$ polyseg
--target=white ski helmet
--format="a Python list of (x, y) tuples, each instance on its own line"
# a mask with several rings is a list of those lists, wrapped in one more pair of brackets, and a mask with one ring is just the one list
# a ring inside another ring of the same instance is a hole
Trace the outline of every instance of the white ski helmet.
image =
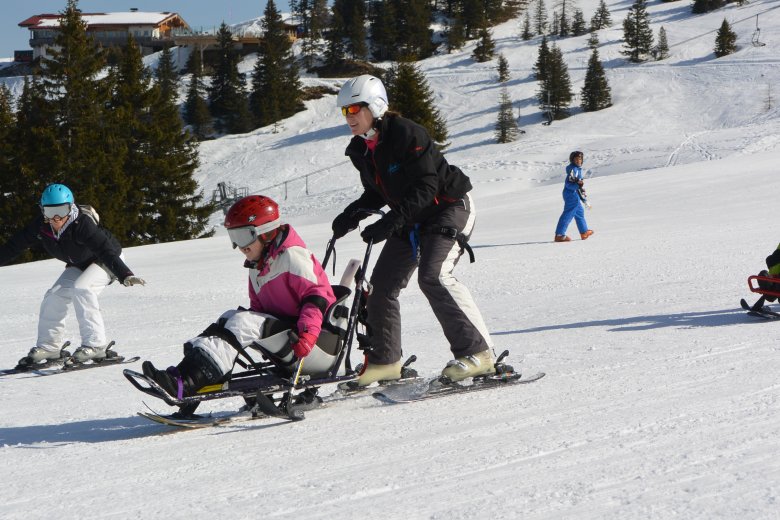
[(343, 107), (358, 103), (365, 103), (375, 118), (381, 118), (388, 109), (388, 98), (385, 87), (379, 79), (373, 76), (365, 74), (348, 80), (342, 87), (337, 97), (337, 107)]

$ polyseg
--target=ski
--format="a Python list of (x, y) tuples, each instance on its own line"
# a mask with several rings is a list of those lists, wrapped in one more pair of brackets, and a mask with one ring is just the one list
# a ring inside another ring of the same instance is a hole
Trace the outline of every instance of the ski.
[(372, 394), (373, 397), (383, 403), (392, 405), (438, 398), (461, 393), (472, 393), (488, 389), (501, 388), (512, 385), (533, 383), (544, 377), (546, 373), (541, 372), (525, 377), (520, 374), (514, 373), (474, 377), (471, 384), (453, 383), (443, 383), (438, 379), (429, 380), (422, 384), (400, 386), (396, 388), (390, 388)]
[[(780, 313), (770, 310), (768, 306), (750, 306), (745, 299), (741, 299), (740, 304), (743, 309), (746, 310), (748, 315), (772, 320), (780, 318)], [(764, 301), (759, 300), (760, 304)]]
[(152, 412), (137, 412), (138, 415), (154, 422), (165, 425), (186, 429), (197, 429), (215, 426), (225, 424), (233, 420), (234, 416), (219, 416), (215, 417), (210, 415), (207, 416), (195, 415), (191, 417), (181, 417), (176, 414), (167, 415), (163, 415)]
[(24, 361), (29, 359), (28, 357), (22, 358), (15, 368), (0, 370), (0, 376), (24, 373), (35, 373), (41, 370), (56, 367), (62, 367), (67, 360), (71, 355), (69, 351), (65, 350), (71, 344), (70, 341), (66, 341), (61, 348), (61, 353), (59, 358), (45, 361), (41, 363), (26, 362)]
[(65, 373), (108, 366), (129, 364), (134, 363), (140, 360), (139, 356), (128, 358), (117, 355), (118, 356), (105, 358), (99, 361), (94, 360), (83, 363), (73, 361), (70, 363), (66, 362), (62, 367), (52, 370), (46, 370), (36, 369), (34, 374), (42, 376), (48, 376)]

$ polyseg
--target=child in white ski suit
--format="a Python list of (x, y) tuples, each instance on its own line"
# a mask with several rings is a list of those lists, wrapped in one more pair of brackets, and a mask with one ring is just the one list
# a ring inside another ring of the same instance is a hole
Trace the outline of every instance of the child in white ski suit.
[(107, 341), (103, 318), (99, 307), (98, 296), (115, 278), (126, 286), (146, 283), (143, 279), (136, 277), (121, 258), (122, 249), (117, 239), (76, 205), (71, 190), (63, 184), (52, 184), (45, 189), (40, 200), (41, 213), (0, 247), (0, 265), (5, 265), (36, 244), (40, 244), (48, 254), (66, 263), (64, 271), (45, 295), (40, 308), (36, 346), (20, 362), (23, 366), (60, 358), (65, 332), (65, 321), (69, 305), (73, 305), (80, 330), (81, 346), (72, 354), (78, 362), (104, 358)]

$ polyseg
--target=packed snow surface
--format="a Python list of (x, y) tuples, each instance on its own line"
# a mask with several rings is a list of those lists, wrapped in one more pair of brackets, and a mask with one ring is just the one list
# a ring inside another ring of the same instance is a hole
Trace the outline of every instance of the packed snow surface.
[[(506, 85), (526, 134), (512, 144), (496, 144), (493, 135), (500, 90), (495, 61), (476, 65), (470, 57), (474, 45), (420, 62), (449, 128), (448, 159), (470, 175), (479, 218), (472, 240), (477, 262), (462, 260), (455, 273), (470, 289), (487, 322), (497, 351), (510, 350), (508, 361), (524, 372), (548, 374), (535, 384), (391, 407), (367, 397), (334, 403), (295, 424), (269, 418), (194, 431), (175, 431), (137, 416), (148, 405), (163, 413), (171, 408), (131, 387), (117, 366), (48, 377), (1, 377), (0, 454), (4, 464), (0, 517), (7, 519), (93, 518), (516, 519), (778, 518), (780, 507), (780, 362), (779, 323), (748, 317), (738, 304), (740, 297), (755, 301), (746, 284), (780, 240), (777, 222), (780, 56), (778, 3), (758, 0), (705, 15), (690, 16), (690, 2), (651, 3), (653, 33), (665, 27), (673, 55), (665, 61), (629, 65), (618, 52), (628, 2), (607, 2), (615, 24), (598, 35), (615, 106), (542, 126), (531, 70), (539, 41), (520, 41), (520, 19), (496, 27), (492, 36), (510, 64), (512, 78)], [(314, 252), (323, 257), (333, 217), (359, 193), (357, 176), (342, 154), (350, 136), (329, 95), (278, 126), (203, 143), (197, 179), (208, 198), (219, 182), (273, 196)], [(219, 227), (214, 238), (125, 249), (127, 264), (149, 283), (143, 287), (108, 286), (100, 299), (108, 329), (120, 352), (165, 365), (179, 362), (182, 343), (200, 332), (225, 310), (248, 304), (242, 258)], [(63, 268), (61, 262), (44, 261), (1, 268), (0, 366), (10, 367), (34, 345), (39, 301)], [(401, 297), (405, 355), (417, 354), (417, 371), (434, 377), (451, 357), (440, 329), (414, 279)], [(570, 244), (551, 242), (562, 204), (563, 167), (573, 149), (583, 150), (593, 208), (585, 214), (596, 235), (582, 242), (573, 223)], [(580, 90), (589, 54), (585, 36), (554, 41), (563, 51), (575, 89)], [(722, 59), (713, 58), (714, 34), (724, 16), (734, 24), (740, 50)], [(363, 244), (354, 232), (338, 242), (335, 283), (349, 258), (362, 258)], [(241, 406), (238, 399), (203, 404), (203, 412), (225, 413)], [(750, 45), (758, 14), (765, 46)], [(598, 2), (582, 0), (580, 4), (588, 21)], [(343, 80), (303, 79), (306, 84), (340, 85)], [(67, 331), (77, 343), (79, 330), (71, 316)]]

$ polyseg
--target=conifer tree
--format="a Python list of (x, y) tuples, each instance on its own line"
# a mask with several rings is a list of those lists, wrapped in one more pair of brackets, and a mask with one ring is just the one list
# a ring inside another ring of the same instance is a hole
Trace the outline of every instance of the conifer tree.
[(594, 49), (598, 48), (600, 41), (599, 43), (598, 33), (595, 31), (590, 34), (590, 35), (587, 42), (588, 47), (593, 50)]
[(325, 64), (328, 69), (333, 70), (340, 70), (346, 58), (346, 53), (343, 32), (344, 34), (344, 22), (338, 10), (332, 8), (332, 13), (330, 29), (327, 34), (327, 47), (325, 51)]
[(736, 42), (737, 37), (736, 33), (732, 30), (730, 25), (725, 18), (718, 31), (716, 36), (714, 52), (718, 58), (734, 53), (737, 49)]
[(550, 28), (550, 34), (557, 37), (560, 30), (560, 18), (557, 11), (553, 11), (552, 18), (552, 22)]
[(333, 36), (342, 40), (345, 52), (349, 54), (351, 58), (361, 60), (366, 58), (367, 54), (367, 50), (365, 42), (366, 38), (365, 19), (366, 15), (365, 10), (365, 3), (361, 0), (335, 0), (332, 9), (334, 16), (338, 16), (339, 20), (339, 24), (332, 24), (331, 29)]
[(501, 89), (498, 118), (495, 127), (495, 136), (498, 143), (508, 143), (516, 140), (519, 134), (519, 130), (513, 112), (512, 102), (505, 87)]
[[(114, 114), (106, 109), (110, 98), (112, 76), (101, 78), (100, 74), (106, 63), (104, 54), (87, 34), (76, 0), (68, 0), (66, 8), (61, 17), (51, 58), (42, 62), (41, 78), (48, 102), (52, 103), (57, 123), (55, 127), (61, 156), (53, 152), (47, 170), (49, 182), (62, 182), (68, 185), (82, 202), (95, 206), (101, 214), (101, 222), (120, 238), (127, 237), (130, 229), (123, 215), (129, 182), (122, 170), (125, 154), (124, 144), (116, 137), (117, 125)], [(49, 150), (40, 150), (36, 153), (48, 154)]]
[(507, 60), (503, 54), (499, 54), (497, 67), (498, 73), (498, 79), (500, 83), (505, 83), (510, 79), (509, 66)]
[(536, 0), (535, 8), (533, 18), (533, 26), (536, 34), (541, 35), (546, 34), (546, 30), (548, 25), (548, 16), (545, 4), (545, 0)]
[(654, 50), (654, 55), (656, 60), (661, 60), (665, 59), (669, 57), (669, 48), (665, 29), (662, 25), (659, 30), (658, 38), (658, 42)]
[(434, 142), (442, 149), (446, 147), (448, 135), (445, 121), (435, 106), (434, 95), (423, 73), (412, 62), (400, 62), (391, 69), (386, 85), (390, 102), (390, 109), (399, 113), (426, 128)]
[(198, 52), (193, 52), (192, 57), (197, 56), (196, 59), (191, 60), (191, 77), (187, 95), (184, 107), (184, 120), (190, 126), (195, 137), (200, 140), (206, 139), (213, 132), (211, 115), (209, 111), (208, 104), (205, 99), (205, 86), (203, 85), (201, 64)]
[(606, 5), (605, 0), (600, 0), (599, 5), (591, 20), (591, 31), (597, 31), (606, 28), (610, 27), (612, 24), (610, 11), (608, 9)]
[(452, 22), (447, 31), (447, 48), (449, 52), (462, 48), (466, 41), (465, 34), (465, 30), (461, 16), (457, 13), (453, 15)]
[(485, 17), (485, 3), (481, 0), (461, 0), (461, 4), (460, 13), (464, 28), (464, 34), (466, 39), (473, 39), (477, 37), (481, 28), (487, 25)]
[(598, 50), (594, 49), (590, 57), (581, 94), (582, 106), (583, 110), (587, 112), (600, 110), (608, 107), (612, 105), (611, 92), (605, 73), (603, 66), (599, 58)]
[(250, 96), (250, 107), (257, 126), (266, 126), (291, 116), (303, 108), (301, 87), (296, 63), (292, 51), (292, 45), (286, 33), (281, 16), (273, 0), (268, 0), (262, 24), (264, 32), (252, 78), (252, 92)]
[(476, 62), (480, 63), (489, 61), (492, 59), (495, 52), (495, 44), (489, 30), (486, 25), (480, 29), (479, 36), (479, 40), (473, 52), (472, 57)]
[(534, 35), (531, 29), (530, 17), (527, 10), (524, 17), (523, 26), (521, 37), (524, 41), (530, 40)]
[(216, 119), (216, 126), (219, 131), (230, 134), (247, 132), (253, 128), (250, 115), (243, 77), (238, 72), (238, 55), (234, 48), (232, 33), (223, 21), (217, 34), (219, 55), (217, 63), (208, 88), (208, 97), (211, 114)]
[(549, 60), (550, 52), (546, 36), (544, 34), (539, 47), (537, 60), (533, 68), (536, 81), (543, 81), (547, 78), (548, 68), (547, 64)]
[(19, 191), (19, 184), (18, 164), (16, 159), (15, 134), (16, 126), (14, 114), (11, 104), (12, 100), (10, 91), (5, 84), (0, 84), (0, 243), (4, 243), (6, 239), (18, 229), (19, 220), (15, 212), (19, 206), (22, 193), (28, 196), (27, 204), (31, 206), (28, 190)]
[(541, 83), (540, 90), (537, 97), (543, 110), (551, 114), (553, 119), (561, 119), (569, 115), (567, 109), (571, 102), (573, 95), (571, 88), (571, 83), (566, 64), (565, 64), (561, 50), (554, 44), (550, 49), (548, 58), (546, 64), (546, 70), (545, 78)]
[(173, 56), (169, 46), (165, 46), (160, 55), (155, 73), (156, 82), (159, 87), (163, 97), (176, 101), (178, 100), (178, 76), (173, 63)]
[[(397, 55), (396, 48), (396, 42), (398, 38), (398, 29), (396, 23), (388, 23), (388, 20), (396, 20), (396, 15), (394, 3), (389, 1), (373, 3), (373, 14), (371, 18), (370, 28), (371, 40), (371, 50), (373, 58), (378, 61), (383, 61), (395, 59)], [(451, 32), (448, 36), (448, 42), (452, 43), (451, 36)]]
[(641, 62), (650, 54), (653, 48), (653, 34), (649, 24), (649, 16), (647, 12), (647, 7), (646, 0), (636, 0), (629, 10), (623, 24), (624, 38), (624, 50), (620, 53), (626, 56), (633, 62)]
[(571, 31), (571, 25), (568, 14), (566, 10), (567, 5), (566, 0), (563, 0), (561, 7), (561, 13), (559, 19), (558, 34), (561, 38), (570, 36)]
[(29, 195), (41, 193), (49, 182), (59, 182), (64, 180), (59, 170), (63, 161), (63, 148), (58, 135), (56, 106), (46, 99), (46, 94), (40, 79), (34, 75), (25, 78), (22, 93), (17, 101), (16, 124), (13, 140), (15, 151), (14, 165), (17, 169), (18, 175), (8, 179), (16, 187), (5, 197), (15, 199), (15, 207), (20, 219), (25, 220), (33, 216)]
[(571, 31), (573, 36), (580, 36), (588, 33), (583, 13), (580, 9), (575, 9), (574, 14), (572, 20), (572, 24)]
[(126, 245), (137, 245), (145, 243), (150, 235), (149, 231), (142, 221), (142, 210), (149, 195), (149, 185), (158, 173), (151, 168), (147, 154), (151, 143), (152, 121), (151, 107), (153, 95), (151, 89), (151, 74), (143, 64), (140, 49), (132, 36), (129, 36), (125, 47), (120, 54), (118, 63), (112, 73), (114, 89), (111, 101), (112, 113), (116, 119), (116, 137), (124, 144), (125, 150), (122, 170), (128, 183), (124, 204)]
[[(431, 14), (429, 5), (427, 0), (405, 0), (397, 5), (395, 10), (397, 17), (397, 31), (396, 47), (401, 53), (396, 57), (411, 57), (417, 60), (427, 58), (433, 54), (434, 48), (430, 26)], [(383, 23), (389, 23), (385, 19)]]

